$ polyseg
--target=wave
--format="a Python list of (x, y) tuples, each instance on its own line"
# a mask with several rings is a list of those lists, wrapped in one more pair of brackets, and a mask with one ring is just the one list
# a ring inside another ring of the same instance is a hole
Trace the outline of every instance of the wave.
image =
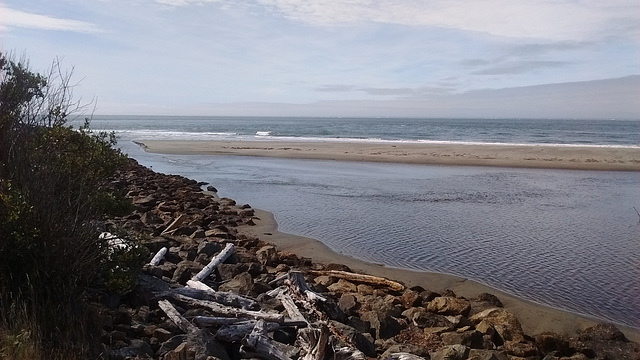
[(355, 137), (329, 137), (307, 136), (282, 136), (272, 135), (272, 131), (258, 131), (253, 135), (234, 132), (192, 132), (159, 130), (144, 129), (140, 130), (104, 130), (115, 132), (117, 136), (125, 140), (209, 140), (214, 141), (218, 140), (235, 141), (267, 141), (306, 142), (348, 142), (402, 144), (480, 145), (505, 146), (527, 146), (536, 147), (540, 146), (565, 147), (619, 148), (627, 148), (640, 149), (640, 145), (616, 144), (572, 143), (533, 142), (498, 142), (476, 141), (446, 140), (402, 139), (385, 139), (378, 137), (359, 138)]

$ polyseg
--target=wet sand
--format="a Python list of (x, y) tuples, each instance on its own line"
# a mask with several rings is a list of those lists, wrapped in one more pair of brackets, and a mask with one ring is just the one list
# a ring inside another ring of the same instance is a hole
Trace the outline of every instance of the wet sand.
[(399, 163), (445, 165), (516, 167), (567, 169), (640, 171), (640, 147), (627, 147), (623, 148), (535, 145), (486, 145), (380, 142), (349, 142), (329, 141), (325, 142), (237, 141), (164, 140), (145, 140), (139, 143), (149, 152), (171, 154), (194, 155), (236, 155), (307, 159), (316, 159), (350, 161), (392, 162)]
[[(277, 224), (272, 214), (262, 210), (256, 210), (256, 225), (242, 227), (241, 232), (248, 235), (257, 237), (274, 245), (281, 251), (288, 251), (320, 263), (335, 263), (347, 265), (354, 271), (388, 278), (399, 281), (410, 287), (419, 285), (432, 291), (441, 292), (447, 289), (453, 290), (457, 295), (472, 298), (484, 292), (498, 296), (505, 308), (516, 315), (521, 323), (526, 334), (533, 335), (547, 331), (570, 335), (575, 335), (577, 331), (594, 325), (601, 321), (584, 316), (538, 304), (524, 300), (468, 279), (446, 274), (420, 272), (386, 267), (382, 265), (365, 262), (333, 252), (330, 248), (315, 239), (279, 232), (277, 228)], [(617, 325), (620, 330), (624, 332), (628, 339), (636, 342), (640, 341), (640, 330)]]

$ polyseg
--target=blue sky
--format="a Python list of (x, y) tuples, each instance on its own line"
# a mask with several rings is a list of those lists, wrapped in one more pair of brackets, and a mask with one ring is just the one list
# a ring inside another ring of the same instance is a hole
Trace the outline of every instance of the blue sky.
[(96, 97), (96, 114), (135, 114), (317, 116), (593, 117), (640, 119), (640, 25), (640, 3), (636, 0), (477, 0), (341, 0), (120, 0), (0, 0), (0, 50), (29, 57), (32, 68), (43, 72), (57, 56), (80, 83), (73, 93), (87, 102)]

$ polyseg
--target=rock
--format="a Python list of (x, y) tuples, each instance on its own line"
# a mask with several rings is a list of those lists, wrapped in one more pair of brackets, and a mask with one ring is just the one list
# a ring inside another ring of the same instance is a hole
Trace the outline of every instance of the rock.
[(492, 325), (500, 339), (500, 342), (509, 341), (521, 342), (524, 341), (524, 334), (521, 325), (515, 315), (501, 308), (492, 308), (473, 315), (470, 319), (474, 324), (478, 324), (482, 321), (486, 321), (486, 325)]
[(163, 342), (167, 341), (172, 338), (172, 333), (169, 331), (165, 329), (161, 328), (157, 328), (153, 331), (152, 336), (156, 338), (161, 342)]
[(338, 282), (335, 283), (328, 286), (329, 291), (337, 293), (353, 293), (357, 292), (357, 286), (354, 284), (348, 281), (343, 279), (339, 279)]
[(196, 360), (202, 359), (203, 360), (207, 359), (212, 356), (213, 357), (222, 360), (231, 360), (224, 346), (215, 340), (209, 331), (205, 329), (198, 329), (187, 334), (187, 342), (186, 340), (187, 349), (194, 352)]
[(202, 241), (199, 245), (197, 251), (198, 254), (204, 254), (209, 257), (211, 257), (221, 251), (222, 249), (221, 245), (219, 243), (206, 241)]
[(579, 332), (578, 340), (585, 341), (604, 340), (617, 341), (621, 341), (623, 342), (628, 341), (623, 333), (616, 327), (612, 324), (605, 323), (601, 323), (591, 327), (587, 328)]
[(533, 344), (529, 343), (510, 341), (505, 341), (503, 347), (504, 351), (505, 351), (509, 354), (514, 355), (520, 357), (528, 357), (537, 355), (538, 351), (537, 347)]
[(433, 313), (427, 312), (424, 308), (420, 307), (413, 307), (403, 312), (402, 315), (404, 316), (415, 325), (421, 328), (425, 328), (442, 327), (448, 329), (453, 329), (454, 325), (444, 316)]
[(218, 191), (214, 186), (210, 185), (209, 184), (206, 189), (211, 192), (217, 193)]
[(176, 348), (169, 351), (163, 358), (165, 360), (178, 360), (195, 359), (195, 352), (193, 351), (189, 352), (186, 342), (182, 342), (184, 343), (179, 344)]
[[(335, 321), (331, 321), (331, 326), (338, 331), (338, 333), (342, 335), (347, 342), (351, 342), (357, 349), (363, 352), (366, 356), (371, 357), (377, 357), (373, 340), (367, 332), (367, 334), (363, 334), (359, 332), (354, 328), (339, 322)], [(364, 335), (369, 335), (368, 337)]]
[(256, 257), (259, 263), (263, 264), (264, 265), (272, 265), (277, 259), (277, 252), (275, 247), (270, 245), (268, 245), (259, 249), (256, 253)]
[(114, 351), (113, 356), (116, 359), (127, 359), (136, 357), (153, 356), (153, 351), (150, 345), (142, 340), (136, 339), (132, 339), (129, 345)]
[(541, 353), (546, 354), (553, 353), (554, 355), (559, 357), (564, 356), (568, 356), (572, 354), (572, 351), (570, 350), (569, 343), (568, 339), (562, 336), (555, 333), (547, 332), (542, 332), (544, 333), (537, 334), (534, 338), (536, 346), (538, 347)]
[(469, 302), (465, 300), (454, 297), (444, 296), (435, 298), (427, 305), (427, 310), (442, 315), (460, 315), (467, 316), (471, 308)]
[(409, 289), (404, 292), (400, 298), (400, 301), (404, 307), (408, 309), (409, 308), (417, 306), (420, 306), (422, 302), (422, 298), (421, 300), (420, 295), (417, 291), (411, 290)]
[(357, 291), (359, 294), (366, 295), (371, 295), (373, 294), (375, 289), (371, 286), (366, 284), (358, 284), (357, 287)]
[(177, 282), (181, 284), (185, 284), (189, 280), (203, 268), (203, 265), (189, 260), (185, 260), (180, 262), (177, 266), (175, 271), (173, 274), (172, 280)]
[(369, 322), (374, 333), (377, 339), (387, 339), (392, 337), (398, 334), (402, 329), (401, 325), (398, 322), (394, 317), (380, 313), (376, 311), (369, 311), (362, 314), (361, 318), (364, 320)]
[(464, 345), (470, 348), (482, 348), (483, 344), (483, 338), (481, 333), (475, 330), (468, 330), (470, 331), (456, 332), (447, 332), (440, 334), (441, 339), (444, 345), (452, 345), (459, 344)]
[(242, 295), (248, 295), (252, 289), (253, 285), (253, 280), (250, 274), (246, 272), (240, 273), (242, 274), (237, 275), (231, 280), (219, 286), (219, 291), (227, 291), (236, 293)]
[(431, 360), (463, 360), (467, 359), (470, 349), (463, 345), (449, 345), (430, 353)]
[(198, 229), (194, 231), (190, 236), (191, 239), (200, 239), (205, 237), (205, 230), (201, 229)]
[(508, 356), (502, 352), (494, 350), (478, 349), (470, 349), (468, 357), (468, 360), (509, 360)]
[(341, 310), (347, 314), (357, 306), (356, 298), (354, 295), (350, 294), (343, 294), (338, 301), (338, 305)]
[(315, 278), (314, 281), (315, 283), (326, 287), (336, 282), (336, 278), (324, 275), (323, 275)]

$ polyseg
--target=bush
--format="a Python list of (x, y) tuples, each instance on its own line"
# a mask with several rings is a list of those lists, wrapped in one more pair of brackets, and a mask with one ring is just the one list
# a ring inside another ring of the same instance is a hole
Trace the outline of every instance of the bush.
[[(135, 252), (120, 255), (127, 263), (113, 262), (107, 242), (98, 238), (99, 232), (93, 224), (107, 213), (127, 211), (131, 207), (111, 185), (110, 178), (118, 168), (125, 165), (126, 157), (114, 148), (115, 138), (113, 134), (91, 131), (87, 123), (77, 131), (66, 125), (67, 115), (81, 107), (71, 101), (69, 75), (61, 73), (58, 62), (54, 62), (53, 71), (46, 77), (30, 72), (24, 62), (15, 62), (0, 53), (0, 333), (11, 334), (4, 337), (0, 334), (0, 344), (21, 334), (21, 339), (34, 339), (38, 345), (50, 348), (65, 354), (70, 350), (82, 353), (86, 350), (86, 335), (92, 336), (83, 297), (88, 287), (104, 284), (116, 267), (123, 271), (134, 271), (140, 256)], [(4, 353), (0, 347), (0, 359)]]

